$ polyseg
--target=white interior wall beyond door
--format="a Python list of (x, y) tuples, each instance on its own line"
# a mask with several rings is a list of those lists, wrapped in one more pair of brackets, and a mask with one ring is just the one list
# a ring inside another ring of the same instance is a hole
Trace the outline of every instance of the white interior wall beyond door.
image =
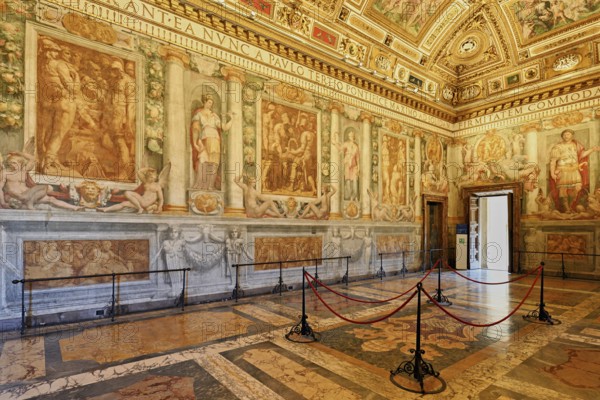
[(495, 196), (493, 197), (484, 197), (480, 198), (480, 239), (481, 268), (507, 270), (510, 256), (509, 252), (508, 215), (508, 196)]

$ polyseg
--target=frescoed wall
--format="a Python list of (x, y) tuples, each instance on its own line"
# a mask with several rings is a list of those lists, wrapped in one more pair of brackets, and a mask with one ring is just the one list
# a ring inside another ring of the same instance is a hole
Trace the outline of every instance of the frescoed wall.
[[(69, 8), (43, 8), (24, 17), (11, 13), (2, 24), (0, 77), (4, 83), (0, 103), (0, 151), (2, 158), (0, 189), (0, 240), (7, 267), (1, 271), (0, 319), (18, 317), (20, 296), (12, 279), (92, 273), (191, 268), (186, 276), (189, 302), (230, 295), (236, 283), (258, 291), (278, 283), (278, 268), (231, 269), (234, 264), (329, 256), (351, 256), (349, 271), (362, 277), (371, 274), (377, 252), (398, 251), (410, 237), (411, 250), (418, 250), (422, 241), (424, 195), (448, 198), (450, 226), (466, 221), (459, 191), (466, 187), (519, 181), (523, 188), (523, 232), (523, 245), (548, 250), (565, 243), (577, 243), (578, 251), (597, 251), (600, 210), (600, 123), (594, 105), (579, 106), (575, 97), (540, 108), (523, 106), (523, 116), (494, 118), (494, 113), (455, 123), (408, 109), (363, 88), (324, 75), (317, 64), (309, 65), (286, 50), (264, 40), (241, 40), (230, 32), (178, 22), (180, 29), (202, 33), (202, 39), (172, 39), (167, 30), (133, 29), (123, 20), (89, 20), (77, 3)], [(147, 239), (133, 263), (110, 256), (111, 262), (97, 265), (76, 257), (77, 261), (37, 262), (35, 245), (42, 243), (55, 254), (81, 240), (114, 247)], [(181, 272), (170, 272), (142, 282), (129, 282), (121, 301), (139, 305), (178, 297), (185, 278)], [(441, 1), (419, 4), (412, 17), (403, 16), (397, 8), (406, 3), (374, 1), (369, 4), (383, 18), (394, 19), (408, 36), (417, 37)], [(59, 303), (72, 288), (63, 283), (44, 287), (47, 298), (35, 297), (32, 304), (47, 313), (68, 308)], [(92, 310), (105, 305), (109, 285), (98, 280), (92, 290), (77, 291), (80, 309)], [(286, 273), (298, 281), (299, 265), (286, 266)], [(568, 240), (550, 236), (569, 229)], [(600, 268), (593, 264), (584, 272), (595, 275)], [(25, 94), (25, 89), (38, 86), (34, 96)], [(337, 280), (338, 270), (322, 276)], [(157, 11), (148, 4), (145, 13)], [(119, 15), (116, 6), (105, 5)]]

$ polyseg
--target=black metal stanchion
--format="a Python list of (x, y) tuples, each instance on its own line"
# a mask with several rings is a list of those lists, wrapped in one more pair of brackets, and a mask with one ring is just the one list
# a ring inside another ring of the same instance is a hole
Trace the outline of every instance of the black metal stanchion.
[(116, 302), (115, 291), (115, 281), (116, 275), (113, 271), (112, 276), (112, 289), (111, 308), (111, 312), (110, 310), (111, 316), (111, 321), (114, 322), (115, 318), (115, 306)]
[(348, 287), (349, 279), (349, 256), (346, 256), (346, 270), (345, 274), (342, 278), (342, 283), (346, 283), (346, 287)]
[(282, 295), (282, 291), (287, 291), (287, 288), (284, 283), (282, 277), (282, 262), (279, 262), (279, 280), (277, 285), (273, 288), (272, 293), (274, 294), (278, 292), (279, 292), (280, 297)]
[(544, 267), (545, 263), (541, 261), (540, 265), (541, 271), (540, 296), (540, 301), (539, 306), (537, 309), (530, 312), (525, 316), (523, 318), (531, 322), (542, 323), (546, 324), (553, 325), (561, 324), (561, 321), (553, 318), (551, 316), (545, 309), (544, 296)]
[(307, 319), (306, 310), (306, 305), (305, 286), (308, 285), (308, 280), (305, 272), (305, 268), (303, 268), (302, 273), (303, 279), (301, 280), (306, 280), (306, 284), (302, 283), (302, 314), (300, 322), (293, 326), (290, 330), (285, 336), (285, 338), (291, 341), (301, 343), (306, 343), (313, 342), (318, 340), (316, 332), (314, 332), (308, 323)]
[(517, 250), (518, 256), (518, 267), (517, 271), (520, 275), (522, 273), (521, 258), (521, 252)]
[(406, 267), (405, 258), (405, 250), (403, 250), (402, 253), (402, 265), (401, 272), (403, 279), (408, 271)]
[(567, 277), (565, 269), (564, 257), (564, 253), (561, 253), (561, 265), (562, 275), (562, 279), (566, 279)]
[(379, 271), (377, 271), (375, 276), (376, 278), (379, 277), (381, 281), (386, 275), (386, 274), (383, 268), (383, 253), (380, 253), (380, 267)]
[[(441, 287), (441, 269), (442, 259), (438, 259), (438, 285), (436, 291), (436, 292), (433, 297), (433, 298), (438, 304), (443, 305), (452, 305), (452, 301), (451, 303), (448, 298), (444, 295), (442, 290)], [(429, 299), (428, 302), (430, 302)]]
[(314, 284), (315, 290), (318, 290), (318, 278), (319, 280), (318, 271), (318, 259), (315, 259), (315, 277)]
[(186, 278), (186, 271), (184, 268), (183, 272), (183, 276), (182, 289), (180, 297), (181, 306), (181, 310), (184, 311), (185, 300), (185, 296)]
[(235, 288), (234, 286), (233, 295), (234, 298), (237, 303), (239, 297), (244, 295), (244, 293), (240, 286), (239, 281), (239, 265), (237, 264), (233, 264), (232, 267), (236, 269)]
[[(427, 391), (428, 394), (439, 393), (444, 390), (446, 385), (444, 380), (439, 377), (439, 372), (436, 372), (432, 364), (425, 361), (422, 356), (425, 352), (421, 347), (421, 299), (422, 283), (417, 283), (417, 310), (416, 333), (416, 349), (410, 349), (410, 353), (415, 355), (411, 360), (401, 362), (397, 368), (390, 372), (390, 379), (393, 384), (403, 389), (413, 392), (419, 392), (425, 395), (424, 381), (425, 377), (429, 375), (435, 378), (441, 382), (441, 387), (433, 389), (433, 391)], [(419, 383), (420, 391), (415, 390), (405, 386), (395, 380), (396, 375), (405, 374), (413, 378)]]
[(15, 284), (21, 283), (22, 284), (21, 293), (21, 325), (20, 334), (24, 336), (25, 330), (25, 284), (24, 280), (13, 280), (12, 283)]

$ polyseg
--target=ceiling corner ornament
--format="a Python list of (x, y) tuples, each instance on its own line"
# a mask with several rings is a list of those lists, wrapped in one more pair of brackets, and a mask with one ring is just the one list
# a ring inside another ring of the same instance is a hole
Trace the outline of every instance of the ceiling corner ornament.
[(292, 30), (305, 36), (310, 36), (310, 31), (311, 19), (303, 13), (295, 3), (291, 3), (290, 6), (283, 4), (277, 10), (276, 21), (282, 25), (288, 27)]

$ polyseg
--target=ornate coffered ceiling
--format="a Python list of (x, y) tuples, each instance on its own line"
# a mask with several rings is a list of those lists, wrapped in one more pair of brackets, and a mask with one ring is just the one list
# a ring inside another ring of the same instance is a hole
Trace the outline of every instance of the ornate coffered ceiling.
[[(275, 42), (284, 42), (311, 57), (327, 72), (346, 79), (448, 120), (460, 120), (476, 114), (528, 101), (549, 91), (553, 94), (565, 92), (574, 87), (597, 85), (600, 80), (598, 57), (600, 46), (600, 0), (210, 0), (214, 3), (236, 9), (237, 14), (249, 16), (239, 24), (272, 37)], [(200, 4), (208, 0), (192, 0), (189, 4)]]

